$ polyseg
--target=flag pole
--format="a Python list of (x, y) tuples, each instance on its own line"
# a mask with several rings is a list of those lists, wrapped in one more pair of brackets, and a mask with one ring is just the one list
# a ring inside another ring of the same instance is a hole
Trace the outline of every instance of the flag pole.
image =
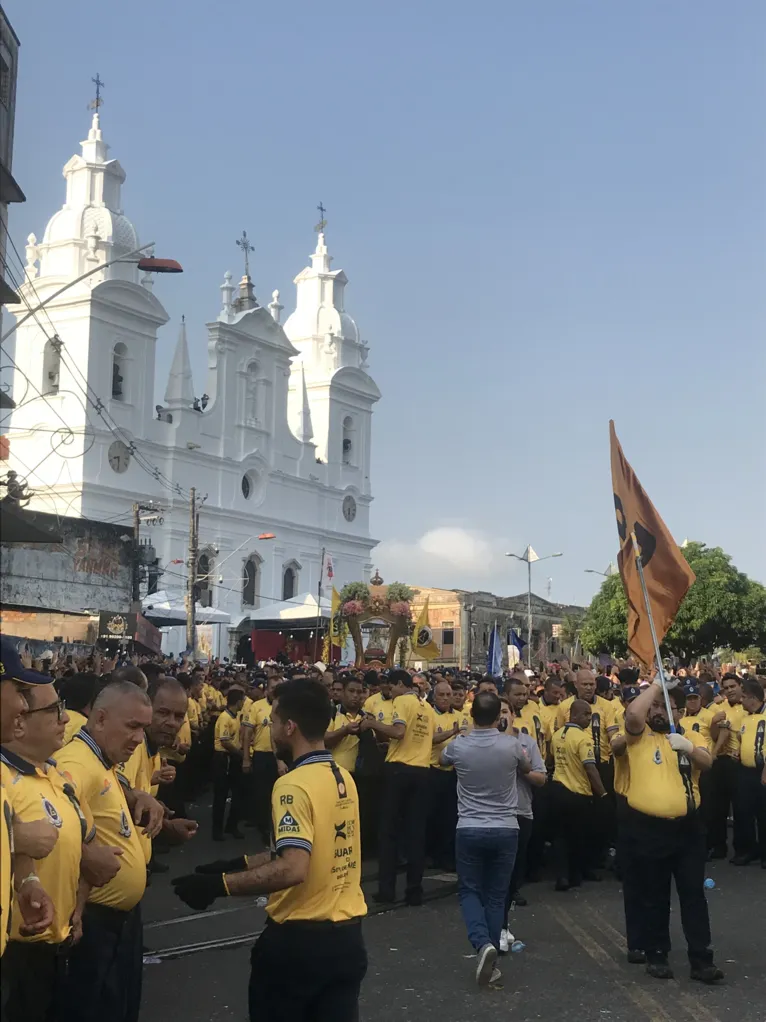
[(643, 570), (642, 557), (635, 532), (631, 532), (631, 538), (642, 591), (655, 653), (659, 676), (671, 732), (677, 731), (674, 724), (667, 683), (662, 663), (659, 645)]
[[(320, 623), (322, 585), (325, 566), (325, 547), (323, 547), (321, 556), (317, 598), (317, 612), (315, 628), (314, 647), (314, 663), (319, 659), (317, 653)], [(332, 647), (330, 650), (330, 660), (332, 657)]]

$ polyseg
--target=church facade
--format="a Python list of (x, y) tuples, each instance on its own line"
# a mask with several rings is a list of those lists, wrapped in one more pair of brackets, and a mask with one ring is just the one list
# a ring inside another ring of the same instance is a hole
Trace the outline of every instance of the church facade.
[[(174, 602), (183, 602), (192, 486), (200, 499), (198, 564), (203, 603), (227, 612), (231, 623), (217, 635), (213, 652), (226, 656), (249, 629), (249, 614), (271, 602), (317, 592), (323, 548), (332, 555), (336, 584), (370, 578), (372, 540), (369, 531), (372, 412), (380, 393), (368, 371), (368, 349), (344, 304), (345, 272), (332, 269), (323, 231), (307, 266), (296, 276), (296, 305), (283, 323), (278, 291), (265, 308), (257, 302), (248, 270), (237, 285), (227, 272), (220, 288), (220, 306), (207, 326), (207, 375), (203, 395), (195, 395), (185, 322), (178, 325), (175, 351), (162, 403), (155, 401), (155, 351), (158, 332), (169, 319), (154, 289), (154, 276), (138, 266), (140, 239), (122, 207), (123, 167), (109, 155), (97, 112), (80, 152), (65, 165), (66, 195), (64, 206), (51, 217), (40, 243), (33, 234), (27, 240), (24, 297), (31, 308), (48, 301), (43, 312), (17, 318), (9, 467), (25, 479), (34, 495), (30, 508), (131, 525), (131, 507), (138, 501), (164, 522), (149, 534), (165, 573), (160, 584)], [(184, 648), (180, 633), (169, 638), (171, 650)], [(263, 533), (275, 534), (269, 542), (257, 539)]]

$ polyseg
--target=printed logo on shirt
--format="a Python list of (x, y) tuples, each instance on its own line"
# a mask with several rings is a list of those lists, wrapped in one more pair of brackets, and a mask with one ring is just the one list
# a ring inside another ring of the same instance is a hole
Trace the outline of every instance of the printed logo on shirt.
[(289, 833), (295, 833), (299, 832), (299, 827), (297, 822), (293, 816), (289, 812), (285, 812), (278, 824), (278, 831), (280, 834)]
[(63, 821), (55, 807), (47, 798), (42, 797), (42, 803), (43, 809), (50, 823), (57, 828), (61, 828), (63, 824)]
[(335, 830), (335, 840), (347, 840), (346, 827), (346, 822), (345, 820), (338, 824), (334, 824)]
[(383, 721), (384, 719), (384, 715), (383, 711), (379, 711), (378, 715), (378, 719), (379, 721)]
[(111, 789), (111, 782), (108, 778), (104, 778), (103, 785), (99, 793), (100, 797), (106, 795)]
[(126, 839), (131, 837), (132, 832), (127, 815), (123, 809), (121, 812), (121, 819), (120, 823), (119, 834)]
[(663, 761), (659, 748), (655, 750), (653, 759), (656, 765), (661, 765)]

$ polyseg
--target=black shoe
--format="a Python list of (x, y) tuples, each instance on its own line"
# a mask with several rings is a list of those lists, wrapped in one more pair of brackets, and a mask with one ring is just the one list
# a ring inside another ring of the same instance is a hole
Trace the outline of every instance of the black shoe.
[(423, 893), (422, 888), (414, 888), (407, 891), (405, 895), (405, 904), (410, 907), (421, 907), (423, 904)]
[(724, 847), (717, 847), (709, 850), (707, 857), (707, 861), (711, 861), (721, 859), (726, 859), (728, 855), (728, 850)]
[(638, 950), (628, 949), (627, 954), (627, 960), (628, 964), (645, 964), (647, 961), (646, 954), (642, 951)]
[(149, 864), (149, 871), (153, 874), (162, 874), (170, 871), (170, 867), (168, 864), (158, 861), (153, 857)]
[(736, 855), (729, 860), (730, 864), (737, 866), (747, 866), (756, 860), (756, 856), (750, 855)]
[(706, 965), (702, 965), (692, 966), (690, 972), (690, 978), (712, 986), (724, 978), (724, 972), (711, 963)]
[(668, 980), (673, 979), (674, 975), (673, 971), (666, 960), (651, 962), (646, 965), (646, 974), (657, 979)]
[(570, 886), (568, 881), (564, 879), (558, 879), (555, 884), (554, 889), (557, 892), (565, 892), (569, 890)]
[(528, 903), (527, 899), (518, 892), (515, 892), (511, 897), (511, 902), (518, 907), (526, 907)]
[(235, 828), (227, 829), (226, 833), (233, 838), (239, 840), (244, 840), (245, 836), (236, 826)]

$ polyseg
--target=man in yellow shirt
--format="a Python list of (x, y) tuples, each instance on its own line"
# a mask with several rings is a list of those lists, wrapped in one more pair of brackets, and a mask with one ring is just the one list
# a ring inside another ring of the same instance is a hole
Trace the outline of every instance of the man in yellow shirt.
[[(661, 980), (674, 977), (668, 959), (671, 947), (669, 927), (671, 878), (675, 881), (681, 909), (681, 923), (686, 940), (692, 978), (711, 985), (724, 977), (713, 961), (709, 918), (704, 889), (705, 842), (699, 814), (698, 772), (711, 768), (711, 756), (698, 732), (685, 732), (681, 725), (686, 696), (680, 686), (669, 690), (673, 719), (669, 720), (661, 683), (657, 679), (627, 706), (625, 714), (625, 753), (629, 767), (626, 810), (621, 819), (621, 849), (623, 853), (623, 887), (626, 900), (640, 901), (639, 935), (632, 940), (639, 942), (634, 951), (644, 951), (647, 974)], [(641, 961), (637, 954), (628, 960)]]
[(579, 698), (570, 702), (569, 721), (553, 735), (551, 748), (554, 767), (552, 803), (556, 829), (553, 848), (557, 879), (555, 886), (556, 891), (567, 891), (571, 887), (580, 885), (583, 879), (593, 879), (593, 796), (603, 798), (606, 794), (598, 769), (590, 724), (593, 705)]
[[(244, 694), (239, 688), (230, 688), (226, 695), (227, 707), (218, 717), (215, 724), (214, 741), (212, 827), (214, 841), (224, 841), (224, 831), (239, 840), (244, 838), (238, 827), (242, 812), (243, 792), (242, 787), (242, 746), (240, 740), (240, 726), (239, 715), (244, 699)], [(231, 795), (228, 818), (224, 829), (224, 819), (228, 797)]]
[(459, 716), (452, 706), (453, 693), (450, 683), (445, 680), (437, 683), (433, 691), (434, 729), (430, 767), (429, 814), (427, 832), (427, 849), (436, 867), (451, 872), (455, 869), (455, 832), (457, 824), (457, 780), (453, 765), (441, 765), (441, 753), (460, 732)]
[(279, 769), (271, 741), (272, 706), (275, 690), (281, 679), (280, 675), (272, 674), (267, 683), (265, 697), (252, 703), (246, 718), (242, 720), (241, 734), (243, 783), (246, 794), (246, 801), (252, 804), (252, 816), (264, 845), (268, 846), (270, 839), (270, 817), (271, 793), (279, 773)]
[(341, 698), (341, 709), (335, 715), (325, 736), (325, 747), (332, 752), (335, 762), (353, 774), (355, 770), (359, 741), (360, 728), (362, 719), (361, 708), (364, 695), (364, 688), (361, 681), (353, 675), (347, 673), (344, 677)]
[(275, 839), (274, 852), (198, 868), (201, 872), (174, 880), (176, 894), (194, 909), (205, 910), (217, 897), (270, 895), (266, 910), (269, 921), (252, 949), (248, 1015), (252, 1021), (278, 1019), (357, 1022), (359, 989), (367, 967), (361, 922), (367, 910), (361, 887), (361, 864), (359, 804), (353, 777), (326, 752), (323, 741), (333, 713), (327, 689), (309, 680), (291, 680), (277, 687), (272, 712), (272, 730), (277, 755), (292, 764), (288, 772), (277, 780), (272, 793), (272, 820)]
[(452, 691), (452, 709), (456, 712), (460, 734), (466, 734), (473, 728), (473, 722), (470, 711), (471, 707), (470, 702), (467, 706), (467, 688), (465, 682), (461, 679), (456, 678), (451, 685)]
[(56, 765), (69, 783), (84, 812), (87, 805), (96, 827), (96, 843), (114, 850), (119, 857), (119, 870), (109, 882), (91, 891), (83, 913), (83, 937), (70, 953), (65, 995), (61, 1000), (59, 1017), (66, 1022), (135, 1022), (140, 1010), (143, 941), (140, 904), (146, 885), (146, 861), (138, 831), (143, 828), (152, 838), (160, 831), (164, 814), (161, 806), (149, 795), (136, 789), (128, 792), (118, 778), (115, 764), (127, 761), (144, 737), (144, 729), (150, 724), (152, 712), (148, 696), (131, 682), (109, 683), (95, 699), (88, 723), (58, 755)]
[(758, 678), (750, 678), (743, 682), (742, 704), (745, 711), (740, 733), (740, 758), (737, 793), (737, 812), (735, 816), (735, 847), (738, 851), (736, 856), (731, 860), (734, 865), (746, 865), (760, 859), (761, 868), (766, 870), (766, 696)]
[[(726, 673), (720, 685), (726, 701), (718, 705), (718, 710), (724, 712), (724, 717), (711, 723), (710, 733), (714, 742), (713, 763), (709, 784), (708, 807), (706, 816), (707, 828), (707, 842), (710, 859), (725, 859), (728, 855), (728, 818), (731, 813), (736, 819), (738, 807), (736, 797), (739, 759), (740, 732), (745, 715), (742, 699), (742, 683), (736, 674)], [(734, 842), (735, 857), (743, 852)], [(734, 834), (739, 834), (736, 828)]]
[(425, 844), (428, 798), (429, 771), (435, 722), (433, 709), (428, 705), (422, 705), (412, 677), (405, 670), (393, 670), (389, 677), (394, 697), (392, 724), (387, 724), (367, 716), (361, 725), (363, 730), (371, 728), (378, 734), (388, 738), (390, 742), (384, 767), (384, 786), (380, 820), (378, 902), (388, 904), (395, 902), (395, 894), (398, 848), (403, 826), (406, 837), (407, 860), (406, 903), (415, 906), (422, 904), (422, 878), (425, 865)]

